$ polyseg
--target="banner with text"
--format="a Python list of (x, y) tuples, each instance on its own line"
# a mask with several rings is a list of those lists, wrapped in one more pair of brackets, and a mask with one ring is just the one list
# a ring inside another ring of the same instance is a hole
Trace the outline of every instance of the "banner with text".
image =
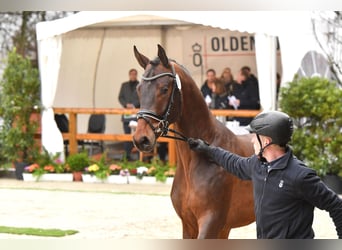
[[(189, 70), (197, 83), (204, 83), (206, 71), (211, 68), (215, 70), (218, 77), (219, 77), (225, 67), (229, 67), (235, 77), (237, 73), (242, 66), (249, 66), (253, 74), (257, 75), (256, 61), (255, 56), (255, 45), (254, 34), (244, 33), (233, 31), (219, 29), (215, 29), (207, 27), (196, 27), (183, 33), (184, 64)], [(278, 45), (277, 62), (277, 71), (281, 73), (280, 53)]]

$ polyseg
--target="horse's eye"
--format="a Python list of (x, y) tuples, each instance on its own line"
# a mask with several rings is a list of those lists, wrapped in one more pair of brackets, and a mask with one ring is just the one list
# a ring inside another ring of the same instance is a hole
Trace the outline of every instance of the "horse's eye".
[(162, 87), (161, 90), (161, 94), (166, 94), (168, 91), (168, 87), (164, 86), (166, 87)]

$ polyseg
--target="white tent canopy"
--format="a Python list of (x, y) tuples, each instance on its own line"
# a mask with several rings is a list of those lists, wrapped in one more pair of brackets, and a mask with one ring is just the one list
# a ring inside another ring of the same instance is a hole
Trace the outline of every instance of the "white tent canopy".
[(123, 11), (103, 12), (89, 12), (85, 11), (65, 18), (49, 22), (42, 22), (37, 24), (37, 36), (42, 89), (42, 101), (44, 108), (42, 116), (42, 145), (50, 152), (63, 152), (63, 140), (54, 121), (52, 107), (56, 92), (61, 61), (61, 55), (63, 48), (62, 34), (84, 27), (108, 26), (119, 26), (129, 19), (132, 26), (142, 22), (146, 25), (157, 23), (161, 24), (176, 23), (182, 24), (191, 23), (255, 34), (255, 46), (261, 105), (264, 110), (272, 110), (276, 108), (275, 99), (276, 53), (276, 37), (278, 37), (282, 55), (282, 82), (291, 81), (301, 64), (301, 60), (308, 51), (313, 50), (320, 51), (312, 32), (311, 17), (312, 13), (308, 11), (299, 11), (291, 12), (287, 11), (251, 12), (235, 12), (220, 11), (210, 12), (192, 11), (188, 12), (142, 11), (127, 12)]

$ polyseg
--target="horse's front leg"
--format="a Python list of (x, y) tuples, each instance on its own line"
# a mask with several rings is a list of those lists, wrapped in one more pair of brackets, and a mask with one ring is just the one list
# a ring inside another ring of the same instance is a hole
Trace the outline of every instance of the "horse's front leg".
[(220, 216), (211, 212), (207, 212), (205, 215), (200, 218), (198, 222), (199, 226), (198, 240), (199, 239), (227, 239), (231, 228), (230, 227), (226, 225), (226, 220), (225, 215)]
[(184, 239), (196, 239), (198, 234), (198, 228), (195, 224), (191, 223), (188, 220), (187, 222), (183, 220), (182, 220), (183, 238)]

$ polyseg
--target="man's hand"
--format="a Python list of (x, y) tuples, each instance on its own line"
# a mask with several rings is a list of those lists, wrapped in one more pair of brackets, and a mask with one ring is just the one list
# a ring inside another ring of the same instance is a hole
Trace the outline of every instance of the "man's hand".
[(204, 141), (200, 139), (189, 138), (188, 141), (189, 146), (191, 150), (199, 152), (208, 152), (209, 148), (209, 144)]

